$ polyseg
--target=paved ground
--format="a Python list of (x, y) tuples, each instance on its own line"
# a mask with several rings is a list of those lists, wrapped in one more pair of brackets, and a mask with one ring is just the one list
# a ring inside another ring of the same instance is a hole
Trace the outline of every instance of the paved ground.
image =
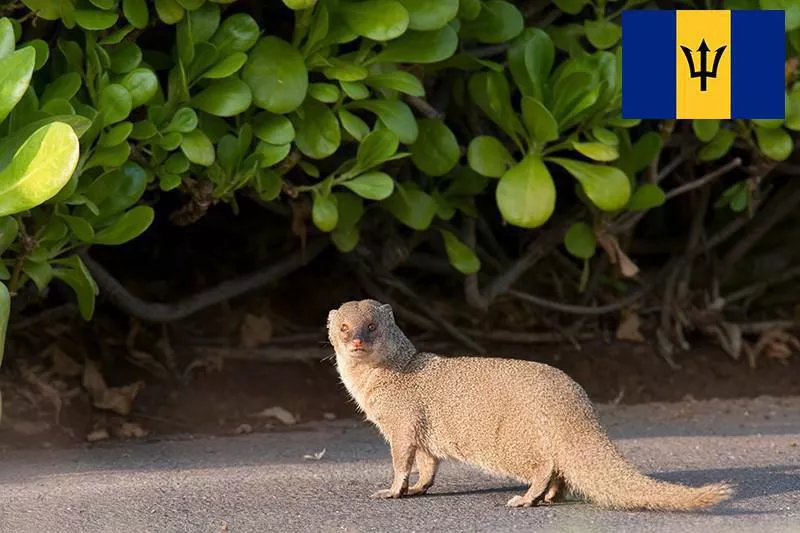
[[(523, 487), (485, 476), (461, 465), (446, 464), (429, 496), (397, 501), (371, 501), (366, 495), (388, 484), (390, 472), (388, 450), (374, 430), (355, 421), (310, 427), (297, 431), (220, 439), (192, 438), (164, 442), (109, 444), (74, 450), (7, 452), (0, 457), (0, 530), (13, 532), (132, 531), (174, 532), (223, 531), (488, 531), (643, 532), (737, 532), (780, 533), (800, 530), (800, 398), (648, 405), (629, 407), (601, 407), (602, 418), (631, 461), (658, 478), (695, 484), (728, 478), (739, 485), (737, 498), (709, 512), (682, 514), (606, 511), (578, 501), (550, 507), (510, 510), (502, 505)], [(327, 453), (318, 461), (303, 458), (325, 448)]]

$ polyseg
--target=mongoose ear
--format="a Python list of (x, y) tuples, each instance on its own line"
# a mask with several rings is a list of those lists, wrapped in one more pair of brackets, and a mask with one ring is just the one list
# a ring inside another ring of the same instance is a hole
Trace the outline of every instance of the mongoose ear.
[(379, 306), (380, 313), (381, 311), (389, 320), (393, 321), (394, 319), (393, 312), (392, 308), (390, 304), (383, 304)]
[(329, 311), (327, 321), (327, 327), (330, 327), (332, 323), (337, 315), (337, 310), (334, 309)]

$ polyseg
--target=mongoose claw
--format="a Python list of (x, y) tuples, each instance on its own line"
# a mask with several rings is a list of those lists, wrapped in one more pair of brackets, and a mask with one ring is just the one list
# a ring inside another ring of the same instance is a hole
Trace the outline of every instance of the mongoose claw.
[(506, 504), (507, 507), (517, 508), (520, 507), (530, 507), (533, 505), (533, 501), (527, 499), (523, 496), (518, 495), (511, 498)]
[(390, 499), (399, 498), (403, 495), (399, 492), (396, 492), (391, 489), (383, 489), (371, 494), (370, 499)]

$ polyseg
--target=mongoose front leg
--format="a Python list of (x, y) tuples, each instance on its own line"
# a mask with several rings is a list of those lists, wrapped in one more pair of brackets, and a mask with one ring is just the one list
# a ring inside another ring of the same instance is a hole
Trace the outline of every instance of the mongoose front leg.
[(415, 448), (410, 440), (402, 439), (390, 440), (390, 442), (393, 470), (394, 475), (392, 484), (390, 488), (377, 491), (370, 496), (375, 499), (400, 498), (408, 492), (408, 481), (414, 457)]
[(433, 485), (438, 466), (439, 460), (428, 452), (418, 447), (415, 454), (419, 475), (417, 482), (407, 490), (407, 495), (410, 496), (423, 494)]
[(525, 494), (521, 496), (514, 496), (506, 504), (507, 507), (531, 507), (543, 494), (548, 487), (550, 482), (553, 470), (552, 464), (544, 463), (535, 468), (530, 477), (530, 484), (529, 488)]

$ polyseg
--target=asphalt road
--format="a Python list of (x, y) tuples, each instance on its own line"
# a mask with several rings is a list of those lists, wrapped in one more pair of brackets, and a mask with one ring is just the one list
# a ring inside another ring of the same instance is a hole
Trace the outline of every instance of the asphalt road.
[[(371, 427), (354, 421), (310, 426), (288, 432), (225, 438), (193, 438), (156, 442), (110, 443), (72, 450), (6, 452), (0, 456), (0, 531), (47, 533), (110, 531), (121, 532), (290, 531), (451, 531), (644, 532), (734, 532), (783, 533), (800, 531), (800, 402), (799, 398), (726, 402), (718, 401), (621, 407), (601, 406), (602, 419), (625, 453), (641, 469), (661, 479), (697, 484), (728, 478), (739, 486), (736, 497), (712, 510), (696, 513), (614, 512), (578, 501), (525, 509), (506, 509), (503, 504), (524, 487), (492, 478), (459, 464), (445, 463), (429, 495), (404, 500), (374, 501), (367, 498), (372, 491), (389, 486), (390, 466), (387, 447)], [(303, 458), (324, 448), (327, 453), (318, 461)]]

